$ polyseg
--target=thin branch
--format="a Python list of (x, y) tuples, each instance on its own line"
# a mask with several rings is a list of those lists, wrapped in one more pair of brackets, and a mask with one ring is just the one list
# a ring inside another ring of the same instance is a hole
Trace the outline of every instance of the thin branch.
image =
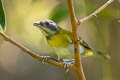
[[(43, 61), (44, 57), (45, 56), (41, 56), (37, 54), (29, 49), (25, 47), (11, 38), (5, 34), (1, 32), (0, 33), (0, 34), (5, 40), (9, 42), (15, 46), (28, 54), (34, 58), (40, 61)], [(48, 57), (48, 61), (46, 58), (45, 62), (54, 66), (64, 68), (64, 63), (56, 62), (56, 61), (49, 58)], [(70, 64), (68, 65), (67, 66), (68, 69), (73, 69), (74, 70), (75, 69), (74, 65)]]
[(75, 64), (77, 75), (78, 73), (79, 80), (86, 80), (84, 74), (82, 66), (81, 58), (80, 53), (79, 47), (78, 36), (78, 27), (77, 20), (75, 14), (73, 3), (73, 0), (67, 0), (68, 2), (68, 6), (70, 14), (70, 18), (72, 26), (73, 37), (74, 47), (75, 55), (74, 53), (75, 57)]
[(88, 16), (84, 18), (80, 19), (78, 24), (81, 23), (81, 24), (87, 21), (98, 14), (100, 12), (112, 3), (114, 0), (108, 0), (108, 1), (95, 11), (91, 14)]

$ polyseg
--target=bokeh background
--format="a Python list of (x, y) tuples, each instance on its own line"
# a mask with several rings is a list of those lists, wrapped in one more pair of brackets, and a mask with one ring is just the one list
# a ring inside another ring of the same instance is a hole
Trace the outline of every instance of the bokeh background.
[[(44, 37), (38, 28), (34, 27), (33, 24), (36, 20), (37, 21), (45, 19), (51, 19), (53, 20), (64, 29), (71, 30), (71, 26), (69, 18), (69, 14), (67, 6), (67, 0), (3, 0), (5, 10), (6, 14), (7, 25), (6, 34), (7, 34), (12, 38), (26, 47), (39, 54), (40, 55), (49, 55), (55, 57), (56, 57), (56, 55), (52, 53), (52, 49), (48, 46), (46, 41)], [(120, 17), (120, 5), (119, 0), (115, 0), (113, 3), (97, 15), (97, 17), (94, 17), (90, 20), (86, 22), (79, 27), (79, 34), (93, 49), (100, 50), (100, 51), (105, 53), (105, 54), (109, 53), (111, 56), (111, 60), (106, 60), (100, 57), (96, 56), (89, 57), (85, 58), (82, 58), (82, 59), (84, 70), (87, 80), (120, 80), (120, 21), (119, 23)], [(38, 61), (22, 51), (13, 45), (6, 41), (1, 37), (0, 38), (0, 80), (77, 80), (77, 76), (75, 72), (71, 70), (67, 73), (66, 74), (65, 69), (58, 68), (47, 64), (42, 64), (42, 62)], [(76, 14), (78, 18), (79, 19), (84, 17), (88, 15), (98, 8), (108, 0), (74, 0)]]

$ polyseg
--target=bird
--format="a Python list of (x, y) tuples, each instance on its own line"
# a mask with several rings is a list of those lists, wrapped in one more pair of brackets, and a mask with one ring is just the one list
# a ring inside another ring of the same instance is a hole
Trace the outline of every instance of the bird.
[[(59, 61), (60, 60), (66, 60), (64, 61), (73, 60), (74, 58), (74, 46), (73, 39), (72, 35), (73, 36), (72, 32), (64, 29), (54, 22), (54, 21), (46, 19), (47, 20), (43, 20), (32, 23), (34, 24), (32, 25), (38, 27), (45, 37), (49, 46), (53, 49), (54, 52), (57, 56)], [(79, 47), (81, 56), (83, 57), (94, 56), (92, 55), (96, 54), (100, 55), (106, 59), (110, 59), (110, 56), (107, 54), (103, 54), (102, 52), (94, 50), (95, 49), (90, 48), (88, 44), (80, 37), (79, 38)]]

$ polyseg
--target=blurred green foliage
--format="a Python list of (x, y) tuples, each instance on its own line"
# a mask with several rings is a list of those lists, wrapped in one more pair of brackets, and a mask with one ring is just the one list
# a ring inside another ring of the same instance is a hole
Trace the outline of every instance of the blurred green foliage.
[(56, 22), (57, 23), (64, 19), (68, 16), (68, 9), (66, 5), (62, 3), (59, 4), (55, 7), (51, 13), (50, 18), (48, 18)]
[[(66, 1), (62, 1), (58, 3), (51, 12), (49, 18), (50, 19), (56, 22), (57, 23), (58, 23), (65, 19), (69, 17), (69, 13), (67, 5), (66, 4), (65, 5)], [(79, 16), (77, 17), (82, 16), (78, 14), (83, 14), (85, 11), (84, 6), (83, 6), (79, 4), (83, 4), (78, 2), (79, 1), (74, 1), (75, 3), (75, 10), (77, 16)]]

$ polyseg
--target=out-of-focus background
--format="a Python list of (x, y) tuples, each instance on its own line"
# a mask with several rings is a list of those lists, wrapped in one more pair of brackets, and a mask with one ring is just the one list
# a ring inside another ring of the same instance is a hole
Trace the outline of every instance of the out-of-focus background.
[[(51, 19), (55, 21), (57, 23), (63, 28), (71, 31), (71, 27), (67, 5), (67, 1), (65, 0), (3, 0), (4, 5), (6, 14), (7, 26), (6, 34), (7, 34), (12, 38), (25, 46), (40, 55), (50, 55), (54, 57), (55, 56), (52, 52), (51, 48), (48, 46), (44, 37), (41, 33), (38, 28), (34, 27), (33, 24), (36, 20), (37, 21), (45, 19)], [(85, 73), (87, 80), (120, 80), (120, 5), (119, 0), (115, 0), (113, 3), (101, 12), (98, 15), (87, 22), (86, 22), (79, 27), (79, 35), (94, 49), (99, 50), (107, 54), (108, 52), (111, 56), (111, 60), (104, 60), (103, 58), (95, 56), (84, 58), (82, 60)], [(1, 36), (0, 39), (0, 80), (77, 80), (77, 76), (75, 72), (70, 70), (67, 74), (64, 69), (59, 68), (46, 64), (42, 64), (42, 62), (38, 61), (22, 51), (13, 45), (6, 41), (5, 42)], [(74, 0), (76, 14), (78, 18), (79, 19), (88, 15), (98, 8), (108, 0)]]

